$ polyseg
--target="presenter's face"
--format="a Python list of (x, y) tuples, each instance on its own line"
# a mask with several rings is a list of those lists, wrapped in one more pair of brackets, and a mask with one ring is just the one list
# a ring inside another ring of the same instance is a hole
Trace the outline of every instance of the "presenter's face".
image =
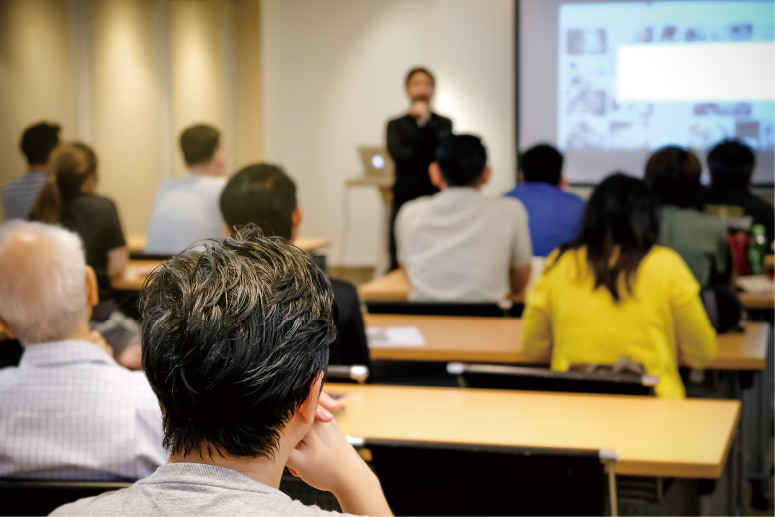
[(407, 94), (412, 102), (422, 101), (428, 103), (430, 103), (434, 93), (434, 88), (432, 80), (426, 73), (419, 72), (412, 75), (407, 86)]

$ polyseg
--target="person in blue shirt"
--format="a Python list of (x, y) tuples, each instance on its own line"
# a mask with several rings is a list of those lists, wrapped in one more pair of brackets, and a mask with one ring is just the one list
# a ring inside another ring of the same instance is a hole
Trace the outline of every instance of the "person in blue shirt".
[(555, 148), (546, 144), (539, 144), (522, 153), (519, 161), (521, 166), (517, 178), (517, 184), (513, 190), (505, 194), (522, 202), (528, 214), (528, 221), (534, 256), (545, 257), (561, 245), (576, 238), (585, 203), (583, 199), (572, 193), (563, 190), (565, 184), (562, 174), (564, 156)]

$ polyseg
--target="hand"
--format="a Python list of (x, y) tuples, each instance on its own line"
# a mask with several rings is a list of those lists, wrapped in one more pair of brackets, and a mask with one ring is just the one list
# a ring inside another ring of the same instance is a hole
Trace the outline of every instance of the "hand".
[(419, 99), (418, 101), (413, 101), (410, 108), (409, 113), (411, 116), (417, 119), (419, 124), (424, 125), (430, 118), (430, 108), (428, 103)]
[(331, 422), (334, 418), (333, 412), (337, 410), (341, 407), (340, 403), (325, 392), (321, 392), (319, 398), (317, 412), (315, 421), (324, 423)]
[(95, 330), (92, 330), (89, 335), (89, 341), (101, 348), (113, 357), (114, 350), (108, 345), (101, 333)]

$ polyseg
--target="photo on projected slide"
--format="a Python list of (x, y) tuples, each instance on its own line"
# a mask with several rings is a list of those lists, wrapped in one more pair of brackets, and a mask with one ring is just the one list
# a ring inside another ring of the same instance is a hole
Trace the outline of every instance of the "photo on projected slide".
[(647, 152), (669, 144), (681, 145), (704, 152), (723, 138), (738, 138), (759, 152), (771, 152), (775, 146), (775, 70), (773, 46), (775, 33), (773, 1), (668, 1), (659, 2), (572, 3), (559, 6), (558, 45), (558, 99), (557, 142), (565, 151), (577, 154), (633, 152)]

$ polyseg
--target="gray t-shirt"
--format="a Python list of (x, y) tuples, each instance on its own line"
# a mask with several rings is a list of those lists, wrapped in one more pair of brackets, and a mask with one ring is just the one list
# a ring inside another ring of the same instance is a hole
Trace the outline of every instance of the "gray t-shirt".
[(216, 466), (190, 463), (174, 463), (160, 466), (154, 473), (127, 488), (76, 501), (62, 506), (52, 512), (51, 516), (132, 516), (197, 515), (220, 516), (248, 515), (253, 516), (286, 515), (305, 516), (342, 515), (335, 512), (325, 511), (315, 506), (307, 506), (280, 491), (253, 480), (233, 470)]

